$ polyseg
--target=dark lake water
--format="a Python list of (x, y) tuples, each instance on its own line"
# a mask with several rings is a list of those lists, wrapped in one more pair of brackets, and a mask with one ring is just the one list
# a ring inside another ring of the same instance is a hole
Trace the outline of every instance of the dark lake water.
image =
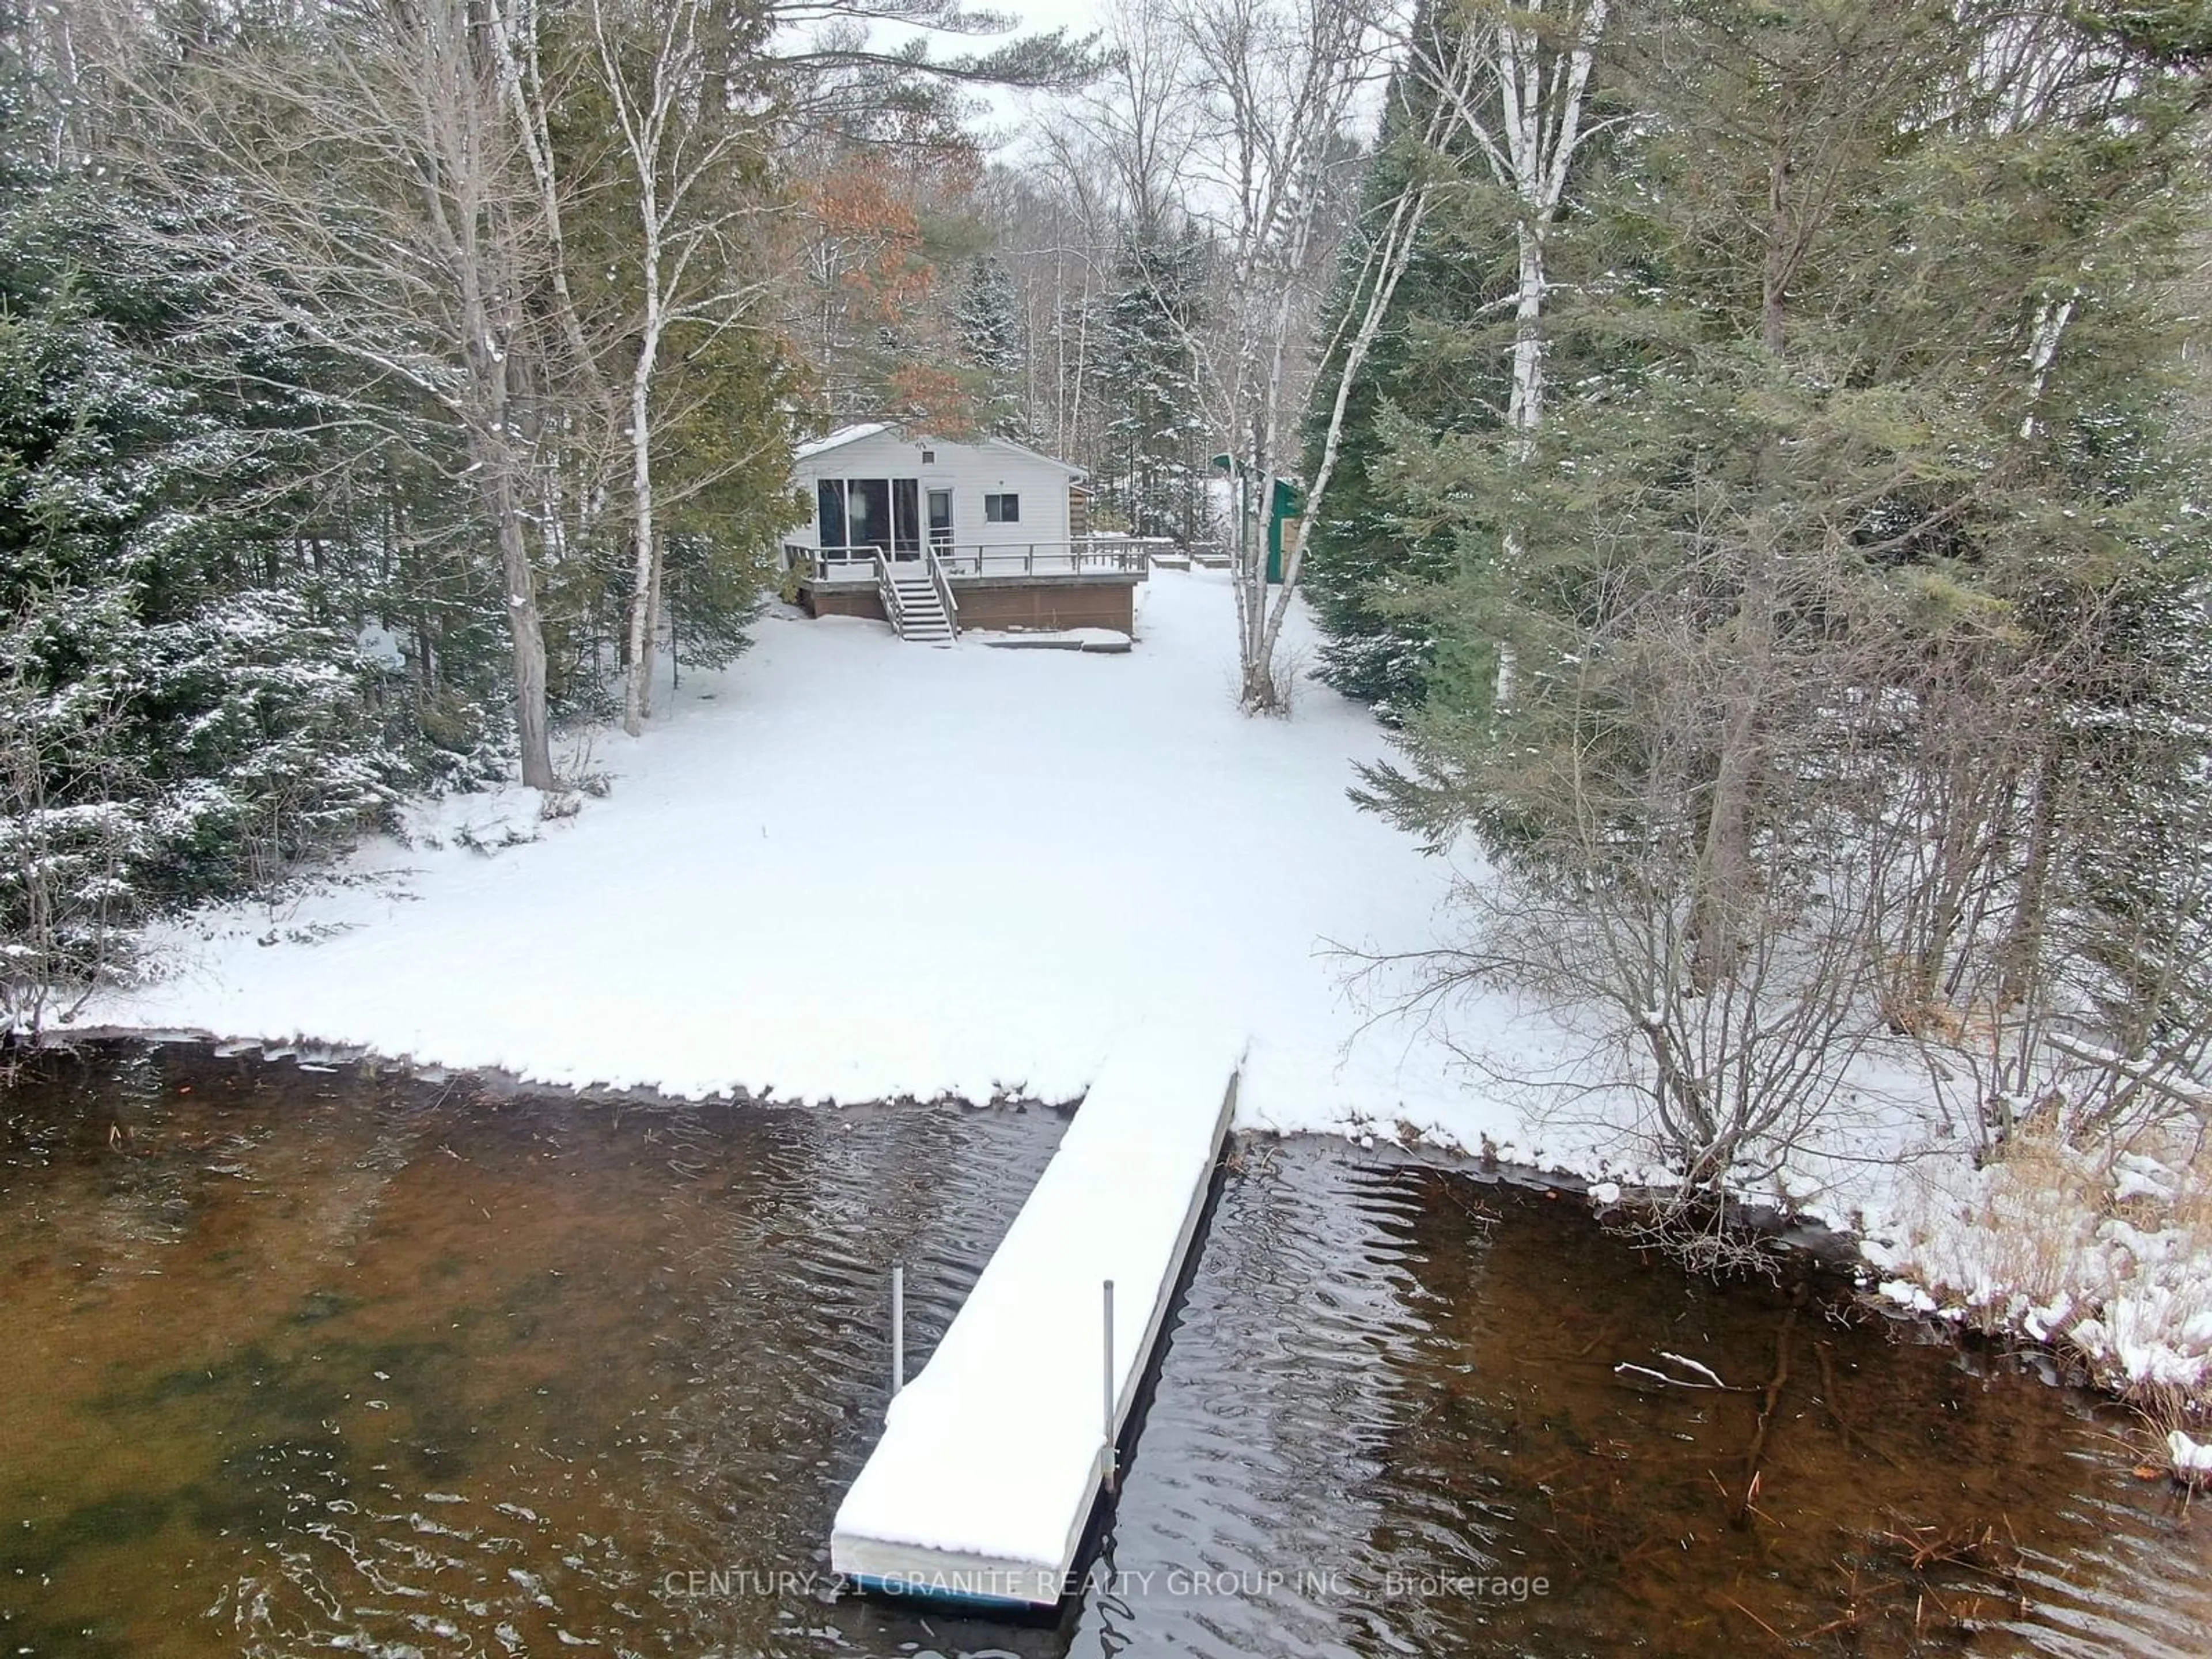
[(2212, 1651), (2212, 1515), (2130, 1474), (2118, 1416), (2086, 1397), (1816, 1299), (1796, 1317), (1753, 1512), (1733, 1526), (1760, 1403), (1754, 1394), (1637, 1389), (1613, 1369), (1680, 1353), (1741, 1387), (1774, 1371), (1788, 1298), (1758, 1284), (1720, 1290), (1626, 1249), (1571, 1201), (1329, 1140), (1239, 1143), (1087, 1591), (1050, 1623), (981, 1621), (837, 1595), (825, 1559), (831, 1514), (872, 1443), (888, 1372), (887, 1268), (908, 1264), (910, 1364), (927, 1355), (1051, 1152), (1066, 1120), (1045, 1110), (887, 1108), (829, 1112), (582, 1103), (170, 1049), (52, 1060), (0, 1103), (0, 1655), (1317, 1655), (2110, 1654), (2201, 1658)]

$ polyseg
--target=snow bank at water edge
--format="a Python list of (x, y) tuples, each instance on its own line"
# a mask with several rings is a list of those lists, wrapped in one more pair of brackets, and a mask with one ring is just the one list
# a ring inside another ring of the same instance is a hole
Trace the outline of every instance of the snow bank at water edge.
[(1886, 1279), (1881, 1293), (1904, 1306), (1983, 1328), (2053, 1343), (2079, 1355), (2101, 1384), (2131, 1398), (2212, 1395), (2212, 1185), (2179, 1156), (2169, 1164), (2138, 1152), (2102, 1158), (2030, 1137), (1983, 1170), (1960, 1161), (1921, 1164), (1902, 1184), (1881, 1237), (1862, 1244), (1863, 1255)]

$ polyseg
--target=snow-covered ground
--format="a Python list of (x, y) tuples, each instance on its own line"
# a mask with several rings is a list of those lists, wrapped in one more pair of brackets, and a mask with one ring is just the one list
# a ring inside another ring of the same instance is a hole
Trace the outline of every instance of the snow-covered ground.
[[(1307, 680), (1291, 720), (1249, 720), (1234, 708), (1231, 597), (1222, 575), (1161, 572), (1142, 588), (1138, 646), (1128, 654), (904, 645), (877, 623), (773, 614), (733, 669), (690, 677), (641, 740), (598, 732), (568, 770), (606, 774), (612, 793), (549, 819), (533, 793), (454, 797), (419, 809), (404, 842), (378, 842), (280, 906), (232, 905), (168, 924), (147, 940), (155, 976), (88, 1007), (85, 1022), (360, 1048), (423, 1065), (502, 1070), (528, 1081), (814, 1100), (1080, 1097), (1121, 1035), (1160, 1012), (1199, 1012), (1250, 1036), (1238, 1117), (1244, 1127), (1420, 1136), (1611, 1183), (1644, 1174), (1603, 1103), (1583, 1097), (1573, 1122), (1537, 1121), (1469, 1058), (1515, 1056), (1534, 1073), (1577, 1042), (1503, 1000), (1461, 1002), (1445, 1028), (1389, 1014), (1390, 993), (1346, 953), (1415, 951), (1448, 939), (1450, 866), (1346, 799), (1357, 763), (1382, 757), (1387, 741), (1364, 713)], [(1900, 1303), (2075, 1341), (2117, 1379), (2212, 1377), (2212, 1237), (2160, 1229), (2130, 1193), (2075, 1182), (2071, 1240), (2037, 1278), (2018, 1269), (2017, 1212), (2042, 1201), (1927, 1143), (1911, 1084), (1877, 1067), (1827, 1150), (1802, 1155), (1773, 1197), (1874, 1238), (1870, 1254)], [(1899, 1183), (1887, 1153), (1923, 1153)]]
[(1900, 1182), (1879, 1237), (1861, 1246), (1871, 1266), (1885, 1276), (1881, 1291), (1900, 1305), (1991, 1331), (2014, 1332), (2059, 1344), (2080, 1356), (2103, 1384), (2143, 1397), (2212, 1395), (2212, 1181), (2189, 1163), (2187, 1146), (2168, 1146), (2166, 1159), (2113, 1150), (2093, 1153), (2032, 1134), (2003, 1159), (1979, 1170), (1960, 1158), (1923, 1161)]
[(601, 731), (571, 769), (607, 773), (612, 792), (547, 823), (532, 793), (452, 797), (422, 809), (404, 844), (375, 842), (303, 895), (197, 913), (148, 940), (156, 978), (88, 1009), (86, 1021), (358, 1046), (428, 1065), (502, 1069), (528, 1080), (845, 1102), (900, 1097), (1077, 1098), (1121, 1032), (1154, 1010), (1203, 1010), (1253, 1037), (1242, 1109), (1247, 1126), (1320, 1129), (1403, 1119), (1443, 1139), (1535, 1152), (1513, 1112), (1464, 1085), (1447, 1045), (1398, 1021), (1370, 1025), (1337, 947), (1404, 950), (1435, 940), (1449, 871), (1346, 797), (1355, 764), (1385, 750), (1365, 714), (1309, 682), (1291, 720), (1248, 720), (1234, 708), (1231, 599), (1224, 577), (1171, 573), (1146, 585), (1138, 647), (1128, 654), (906, 645), (869, 621), (770, 615), (740, 663), (720, 675), (692, 675), (640, 741)]

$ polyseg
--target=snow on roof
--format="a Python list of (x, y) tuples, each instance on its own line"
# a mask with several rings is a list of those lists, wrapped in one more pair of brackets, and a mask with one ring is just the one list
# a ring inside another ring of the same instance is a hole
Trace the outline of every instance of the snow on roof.
[[(848, 424), (819, 439), (798, 446), (793, 452), (794, 460), (801, 462), (855, 441), (896, 429), (893, 422), (873, 422)], [(1084, 469), (1005, 439), (988, 435), (971, 439), (940, 440), (917, 434), (917, 441), (999, 448), (1053, 466), (1076, 478), (1085, 476)]]
[(1085, 469), (1008, 440), (996, 437), (987, 437), (977, 441), (978, 446), (988, 445), (1002, 448), (1057, 468), (1074, 477), (1087, 477)]
[(803, 460), (845, 445), (890, 429), (890, 423), (886, 421), (851, 424), (836, 430), (823, 438), (799, 446), (794, 451), (794, 459)]

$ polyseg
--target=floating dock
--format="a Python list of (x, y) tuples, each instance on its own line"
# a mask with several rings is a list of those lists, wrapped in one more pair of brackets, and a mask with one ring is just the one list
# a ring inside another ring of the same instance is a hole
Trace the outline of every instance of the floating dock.
[(1219, 1036), (1180, 1031), (1145, 1031), (1110, 1056), (1040, 1179), (924, 1370), (890, 1400), (883, 1437), (836, 1512), (830, 1565), (864, 1589), (1001, 1607), (1050, 1607), (1072, 1589), (1077, 1553), (1146, 1370), (1201, 1216), (1234, 1105), (1243, 1044)]

